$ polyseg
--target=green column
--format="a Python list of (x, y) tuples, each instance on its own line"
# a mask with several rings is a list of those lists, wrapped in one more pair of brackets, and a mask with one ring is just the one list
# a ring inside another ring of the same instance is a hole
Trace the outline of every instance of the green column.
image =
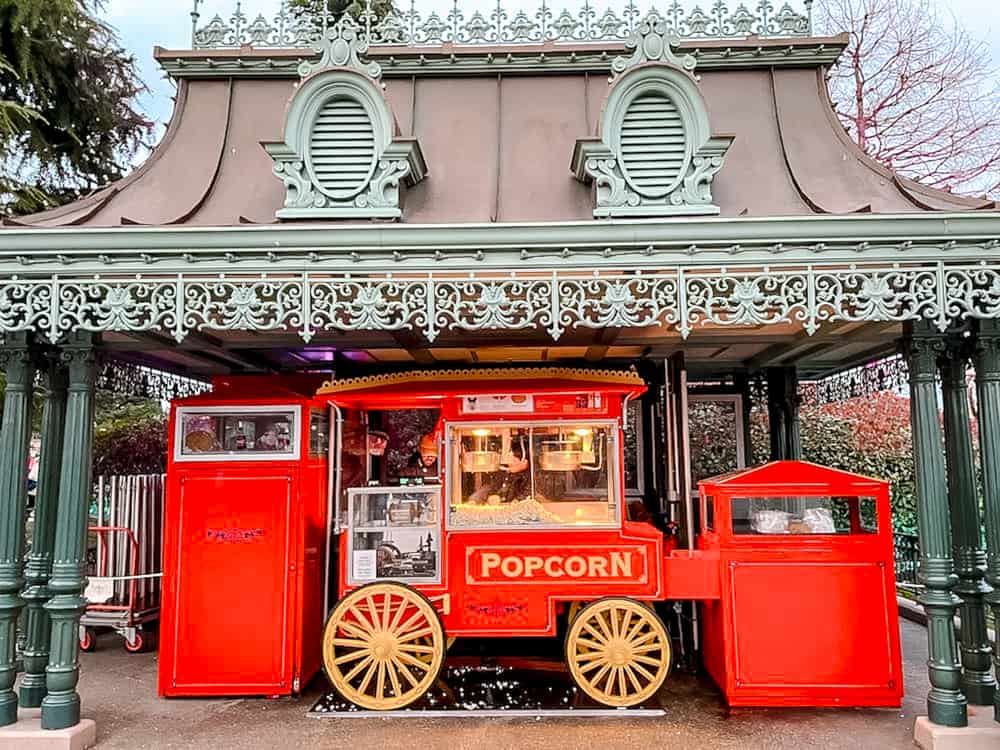
[(919, 545), (921, 554), (919, 579), (925, 588), (919, 599), (927, 615), (929, 652), (928, 664), (931, 687), (927, 700), (929, 718), (933, 723), (955, 727), (967, 725), (967, 703), (960, 689), (961, 671), (953, 623), (959, 600), (951, 591), (959, 581), (954, 572), (942, 433), (939, 417), (936, 381), (938, 357), (944, 352), (944, 338), (922, 321), (910, 327), (903, 346), (909, 366)]
[(78, 630), (80, 617), (85, 608), (83, 595), (88, 507), (92, 492), (91, 479), (91, 458), (94, 422), (94, 386), (96, 377), (95, 356), (92, 338), (88, 335), (77, 334), (63, 348), (62, 359), (68, 366), (69, 378), (52, 570), (49, 587), (52, 597), (44, 606), (52, 619), (51, 644), (46, 683), (47, 694), (42, 702), (42, 729), (60, 729), (73, 726), (80, 721), (80, 697), (76, 691), (79, 675), (78, 652), (79, 645)]
[(32, 415), (33, 386), (35, 371), (27, 334), (9, 334), (0, 353), (0, 363), (6, 375), (6, 387), (0, 431), (0, 727), (17, 721), (18, 698), (13, 689), (16, 675), (15, 655), (17, 621), (24, 604), (20, 594), (24, 584), (23, 561), (25, 546), (25, 508), (27, 500), (27, 473)]
[(961, 630), (960, 647), (962, 670), (961, 688), (969, 703), (976, 705), (992, 705), (996, 686), (991, 670), (991, 649), (986, 622), (984, 596), (992, 590), (984, 581), (986, 562), (981, 536), (981, 523), (970, 427), (966, 375), (968, 367), (968, 354), (964, 339), (949, 340), (945, 355), (940, 362), (943, 395), (945, 444), (949, 499), (955, 569), (959, 579), (954, 591), (961, 600)]
[[(986, 581), (993, 588), (984, 598), (994, 614), (995, 628), (1000, 629), (1000, 324), (996, 321), (980, 321), (974, 359), (979, 410), (979, 427), (984, 500), (983, 504), (987, 546)], [(993, 649), (993, 663), (998, 677), (1000, 677), (1000, 633)], [(994, 708), (996, 721), (1000, 721), (1000, 689), (994, 693)]]
[(57, 357), (49, 357), (47, 376), (47, 394), (43, 409), (40, 462), (32, 542), (25, 566), (26, 587), (23, 594), (26, 604), (25, 645), (23, 653), (24, 671), (20, 686), (20, 702), (22, 706), (34, 708), (40, 707), (46, 692), (46, 669), (49, 657), (50, 619), (44, 607), (50, 596), (48, 585), (51, 570), (61, 468), (67, 393), (67, 373)]
[(798, 381), (796, 367), (776, 367), (767, 369), (769, 430), (770, 434), (771, 460), (801, 460), (801, 445), (799, 415), (800, 399), (798, 395)]

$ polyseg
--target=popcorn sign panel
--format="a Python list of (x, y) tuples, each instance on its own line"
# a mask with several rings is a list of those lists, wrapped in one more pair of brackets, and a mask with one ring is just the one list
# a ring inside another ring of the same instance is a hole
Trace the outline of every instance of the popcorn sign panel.
[(481, 583), (511, 582), (524, 583), (567, 583), (620, 581), (629, 582), (647, 580), (647, 561), (645, 548), (640, 546), (619, 546), (595, 548), (567, 546), (563, 547), (472, 547), (467, 550), (467, 571), (470, 582)]

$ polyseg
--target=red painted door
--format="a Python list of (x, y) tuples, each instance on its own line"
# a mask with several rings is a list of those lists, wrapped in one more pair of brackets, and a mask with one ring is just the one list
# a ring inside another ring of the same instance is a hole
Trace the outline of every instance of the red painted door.
[(267, 471), (239, 472), (227, 467), (224, 475), (214, 472), (202, 475), (192, 472), (180, 481), (175, 579), (173, 631), (165, 635), (173, 641), (169, 656), (173, 661), (168, 695), (252, 695), (288, 692), (291, 682), (292, 628), (288, 623), (293, 611), (289, 600), (293, 590), (294, 553), (290, 531), (295, 474), (269, 466)]

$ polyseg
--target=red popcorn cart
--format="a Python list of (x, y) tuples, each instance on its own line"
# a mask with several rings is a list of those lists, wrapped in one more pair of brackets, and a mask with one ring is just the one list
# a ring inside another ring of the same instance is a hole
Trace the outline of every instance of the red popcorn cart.
[(671, 647), (666, 628), (649, 603), (663, 598), (662, 564), (665, 535), (650, 524), (628, 521), (622, 503), (622, 405), (646, 390), (637, 374), (548, 369), (419, 372), (330, 383), (318, 393), (341, 410), (393, 413), (396, 424), (381, 423), (390, 435), (400, 434), (399, 421), (419, 422), (406, 441), (415, 453), (403, 466), (382, 466), (382, 475), (392, 486), (345, 487), (339, 573), (341, 597), (328, 619), (323, 643), (325, 670), (336, 689), (349, 701), (369, 709), (396, 709), (416, 701), (437, 680), (450, 637), (555, 636), (559, 614), (575, 609), (566, 644), (567, 662), (579, 687), (599, 702), (620, 706), (638, 704), (657, 691), (670, 669)]
[(437, 680), (454, 638), (563, 637), (566, 667), (580, 691), (602, 705), (635, 706), (654, 696), (666, 680), (675, 656), (670, 633), (656, 610), (662, 602), (695, 602), (703, 662), (732, 706), (898, 706), (902, 695), (899, 637), (894, 595), (888, 486), (883, 482), (799, 462), (775, 463), (702, 482), (691, 548), (682, 549), (670, 529), (626, 502), (625, 437), (629, 402), (646, 392), (637, 373), (553, 368), (418, 371), (325, 382), (285, 376), (234, 378), (218, 381), (214, 394), (176, 402), (171, 413), (160, 692), (168, 696), (296, 693), (321, 666), (341, 697), (363, 709), (401, 709), (419, 700)]
[(703, 663), (732, 706), (898, 706), (902, 696), (902, 668), (896, 600), (889, 488), (888, 483), (804, 462), (780, 461), (700, 482), (701, 526), (698, 549), (718, 555), (721, 575), (720, 598), (702, 606)]

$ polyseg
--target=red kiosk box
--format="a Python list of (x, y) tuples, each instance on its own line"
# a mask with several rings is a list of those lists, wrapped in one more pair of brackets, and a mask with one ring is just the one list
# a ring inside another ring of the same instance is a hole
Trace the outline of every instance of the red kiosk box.
[(217, 379), (212, 394), (175, 401), (171, 407), (165, 515), (164, 582), (158, 690), (164, 696), (276, 695), (297, 692), (320, 668), (327, 486), (328, 410), (310, 398), (318, 385), (315, 377), (245, 377)]
[(702, 604), (703, 662), (731, 706), (900, 706), (903, 691), (898, 612), (896, 603), (889, 487), (885, 482), (804, 462), (780, 461), (700, 482), (701, 530), (697, 547), (719, 557), (721, 580), (720, 599)]

